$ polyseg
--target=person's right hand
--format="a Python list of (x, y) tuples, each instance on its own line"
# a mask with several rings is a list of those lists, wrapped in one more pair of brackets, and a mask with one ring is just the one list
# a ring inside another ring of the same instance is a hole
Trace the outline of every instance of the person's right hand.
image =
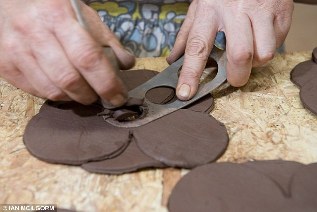
[(114, 51), (119, 60), (119, 64), (122, 69), (127, 69), (134, 65), (134, 57), (125, 50), (113, 34), (103, 25), (98, 16), (93, 10), (82, 3), (82, 9), (92, 34), (89, 33), (77, 23), (76, 17), (69, 1), (61, 0), (30, 0), (26, 2), (18, 0), (0, 0), (0, 76), (7, 80), (8, 82), (21, 89), (36, 96), (53, 100), (74, 100), (83, 104), (90, 104), (97, 100), (98, 96), (114, 105), (121, 105), (125, 99), (126, 91), (120, 79), (116, 76), (115, 71), (110, 62), (105, 56), (101, 46), (110, 46)]

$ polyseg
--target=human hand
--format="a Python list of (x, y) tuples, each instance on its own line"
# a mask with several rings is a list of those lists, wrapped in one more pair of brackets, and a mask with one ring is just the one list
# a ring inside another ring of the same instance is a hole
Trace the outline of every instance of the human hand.
[(185, 53), (185, 60), (181, 71), (177, 88), (177, 97), (182, 100), (187, 100), (193, 97), (197, 91), (200, 77), (203, 71), (213, 46), (217, 32), (222, 31), (226, 33), (226, 48), (228, 61), (226, 69), (228, 82), (233, 86), (239, 87), (245, 85), (248, 80), (253, 66), (259, 66), (264, 64), (273, 58), (275, 54), (276, 48), (282, 45), (286, 37), (290, 27), (293, 8), (293, 0), (259, 0), (255, 1), (239, 0), (194, 0), (191, 4), (185, 20), (179, 32), (173, 49), (167, 60), (171, 64)]
[(0, 0), (0, 75), (9, 82), (15, 86), (34, 95), (52, 100), (74, 100), (83, 104), (90, 104), (97, 100), (98, 96), (114, 105), (120, 105), (125, 99), (126, 91), (122, 82), (116, 75), (115, 71), (110, 62), (105, 56), (103, 52), (102, 46), (110, 46), (113, 50), (119, 60), (119, 64), (122, 69), (127, 69), (134, 65), (135, 58), (125, 50), (115, 36), (103, 25), (95, 11), (82, 3), (81, 4), (82, 9), (91, 33), (80, 26), (69, 1), (61, 0), (29, 0), (26, 4), (18, 0)]

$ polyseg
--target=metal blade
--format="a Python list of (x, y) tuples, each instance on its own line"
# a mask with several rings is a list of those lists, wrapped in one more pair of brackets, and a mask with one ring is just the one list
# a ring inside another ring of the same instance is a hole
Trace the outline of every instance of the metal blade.
[(183, 57), (171, 65), (162, 72), (157, 75), (148, 81), (134, 89), (129, 92), (129, 97), (138, 98), (144, 98), (145, 102), (144, 104), (146, 108), (143, 115), (139, 118), (132, 121), (122, 122), (116, 121), (115, 119), (111, 118), (106, 119), (107, 122), (113, 125), (118, 127), (129, 128), (138, 127), (146, 124), (182, 108), (187, 106), (203, 97), (217, 88), (226, 81), (226, 52), (215, 48), (212, 52), (210, 56), (215, 59), (218, 64), (218, 71), (216, 77), (212, 80), (204, 84), (201, 84), (196, 95), (192, 99), (188, 101), (175, 100), (174, 102), (167, 104), (162, 105), (153, 103), (146, 99), (145, 94), (151, 89), (164, 86), (169, 87), (176, 88), (178, 80), (178, 72), (183, 64)]

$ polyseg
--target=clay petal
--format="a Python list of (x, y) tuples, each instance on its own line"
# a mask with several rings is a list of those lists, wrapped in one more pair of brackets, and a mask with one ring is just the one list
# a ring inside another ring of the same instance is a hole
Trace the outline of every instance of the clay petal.
[(189, 110), (179, 110), (175, 112), (143, 126), (133, 129), (133, 134), (140, 149), (149, 156), (154, 158), (169, 166), (176, 167), (191, 168), (211, 162), (215, 160), (223, 154), (228, 144), (228, 135), (225, 126), (207, 114), (194, 112)]
[(158, 161), (148, 156), (141, 151), (138, 147), (133, 138), (129, 145), (126, 149), (120, 156), (110, 159), (96, 162), (92, 162), (88, 163), (82, 165), (82, 168), (90, 172), (106, 174), (121, 174), (135, 171), (140, 170), (147, 168), (163, 168), (167, 166)]
[(298, 204), (310, 206), (311, 209), (314, 209), (314, 211), (317, 211), (317, 163), (315, 163), (303, 167), (297, 171), (293, 178), (291, 186), (292, 196), (292, 198), (296, 200)]
[(74, 165), (78, 165), (93, 160), (100, 160), (111, 157), (123, 151), (127, 146), (130, 139), (129, 134), (129, 130), (114, 127), (107, 123), (100, 117), (95, 115), (101, 110), (93, 106), (85, 106), (72, 102), (66, 105), (63, 105), (64, 109), (57, 108), (46, 103), (39, 114), (32, 118), (26, 128), (24, 135), (24, 142), (28, 150), (35, 156), (42, 160), (53, 163), (58, 163)]
[(315, 82), (311, 82), (303, 86), (300, 92), (300, 97), (303, 104), (305, 108), (306, 108), (312, 112), (313, 113), (317, 115), (317, 85)]
[(246, 212), (263, 211), (289, 211), (287, 210), (275, 210), (277, 209), (288, 208), (287, 202), (282, 193), (275, 183), (265, 176), (260, 173), (242, 165), (227, 163), (215, 163), (203, 166), (202, 166), (195, 169), (180, 180), (174, 189), (170, 197), (168, 207), (170, 212), (183, 211), (181, 212), (202, 211), (225, 212), (232, 212), (241, 211)]
[(291, 81), (295, 84), (301, 88), (304, 85), (308, 82), (313, 78), (317, 77), (317, 64), (312, 61), (306, 61), (299, 64), (292, 70), (291, 75)]
[(275, 185), (279, 187), (281, 187), (280, 188), (284, 194), (286, 196), (290, 197), (291, 195), (290, 186), (293, 175), (301, 168), (303, 167), (303, 164), (297, 162), (289, 161), (276, 160), (273, 160), (269, 161), (258, 161), (248, 162), (241, 165), (243, 165), (252, 169), (268, 177), (277, 184)]

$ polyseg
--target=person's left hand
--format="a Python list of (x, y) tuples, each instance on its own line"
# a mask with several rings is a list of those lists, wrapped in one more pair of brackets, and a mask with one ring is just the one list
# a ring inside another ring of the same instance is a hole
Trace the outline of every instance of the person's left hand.
[(186, 18), (179, 32), (173, 49), (170, 55), (167, 59), (168, 63), (172, 63), (185, 53), (185, 58), (179, 79), (177, 90), (177, 97), (182, 100), (187, 100), (191, 98), (196, 94), (198, 87), (200, 78), (212, 49), (217, 32), (222, 31), (226, 33), (226, 48), (228, 61), (227, 66), (227, 80), (232, 86), (239, 87), (245, 85), (248, 80), (253, 66), (263, 65), (274, 57), (276, 49), (282, 45), (286, 37), (290, 27), (293, 9), (293, 0), (205, 0), (194, 0), (191, 4)]

